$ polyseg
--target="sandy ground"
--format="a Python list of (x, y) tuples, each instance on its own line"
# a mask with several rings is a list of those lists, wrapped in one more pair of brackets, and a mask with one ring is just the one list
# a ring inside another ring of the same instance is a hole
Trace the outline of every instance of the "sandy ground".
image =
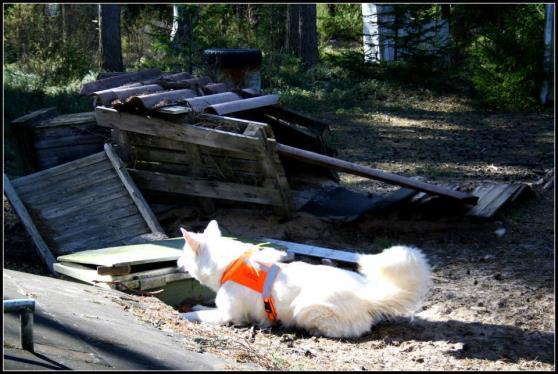
[[(442, 227), (438, 221), (414, 226), (415, 222), (395, 220), (382, 228), (370, 224), (370, 217), (350, 225), (327, 224), (308, 214), (299, 214), (292, 221), (283, 222), (265, 210), (221, 209), (212, 217), (218, 220), (225, 234), (253, 236), (266, 236), (341, 249), (375, 253), (390, 245), (399, 243), (418, 246), (425, 252), (433, 268), (434, 284), (423, 307), (413, 320), (397, 320), (373, 326), (369, 334), (357, 340), (334, 339), (310, 337), (302, 331), (226, 326), (212, 327), (179, 320), (177, 311), (151, 297), (131, 296), (120, 301), (124, 309), (162, 329), (171, 329), (183, 333), (186, 344), (196, 351), (208, 351), (244, 362), (251, 362), (262, 369), (341, 370), (553, 370), (555, 329), (554, 262), (554, 189), (544, 191), (537, 186), (534, 197), (501, 211), (492, 223), (469, 226), (462, 222)], [(478, 183), (482, 181), (511, 181), (536, 182), (553, 166), (554, 152), (553, 117), (546, 115), (516, 115), (479, 112), (452, 97), (419, 103), (403, 111), (390, 102), (376, 112), (360, 115), (315, 114), (331, 123), (338, 157), (394, 172), (410, 175), (421, 175), (434, 182)], [(31, 242), (4, 198), (4, 267), (13, 269), (45, 274), (44, 266), (37, 262)], [(359, 190), (374, 192), (391, 189), (385, 185), (342, 174), (343, 185)], [(194, 228), (202, 227), (208, 219), (177, 219), (163, 224), (165, 229), (172, 236), (179, 234), (178, 225)], [(507, 230), (501, 238), (493, 232), (502, 227)]]

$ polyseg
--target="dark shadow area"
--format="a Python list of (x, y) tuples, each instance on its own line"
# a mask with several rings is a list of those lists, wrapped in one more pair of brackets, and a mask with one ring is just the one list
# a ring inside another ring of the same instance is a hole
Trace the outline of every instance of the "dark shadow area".
[[(447, 351), (446, 353), (458, 359), (475, 359), (495, 361), (504, 360), (517, 363), (521, 360), (534, 360), (552, 364), (554, 360), (554, 333), (530, 332), (524, 331), (514, 326), (489, 324), (477, 322), (465, 322), (453, 320), (445, 321), (431, 321), (416, 317), (412, 322), (407, 319), (400, 318), (390, 322), (382, 322), (372, 327), (371, 332), (362, 337), (354, 339), (344, 339), (322, 338), (340, 341), (349, 344), (356, 344), (381, 340), (388, 346), (391, 345), (396, 346), (405, 341), (462, 343), (462, 348), (454, 351)], [(266, 333), (292, 340), (313, 338), (310, 334), (303, 330), (297, 329), (287, 329), (280, 326), (270, 329), (264, 329)], [(248, 329), (251, 327), (237, 327)]]
[(28, 359), (16, 357), (8, 355), (4, 355), (4, 360), (9, 360), (18, 362), (32, 365), (41, 367), (46, 369), (55, 370), (71, 370), (71, 368), (52, 360), (45, 356), (41, 354), (34, 352), (32, 354), (41, 360), (49, 362), (49, 364), (44, 363), (39, 361), (35, 361)]

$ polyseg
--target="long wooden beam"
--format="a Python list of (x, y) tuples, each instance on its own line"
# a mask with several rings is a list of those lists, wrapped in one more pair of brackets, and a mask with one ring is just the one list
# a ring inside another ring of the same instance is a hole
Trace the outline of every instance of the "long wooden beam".
[(422, 182), (409, 178), (367, 167), (331, 157), (278, 143), (277, 142), (276, 148), (279, 154), (291, 158), (312, 164), (333, 169), (338, 171), (373, 179), (392, 184), (458, 200), (464, 203), (476, 205), (478, 197), (468, 193), (452, 190), (439, 186)]

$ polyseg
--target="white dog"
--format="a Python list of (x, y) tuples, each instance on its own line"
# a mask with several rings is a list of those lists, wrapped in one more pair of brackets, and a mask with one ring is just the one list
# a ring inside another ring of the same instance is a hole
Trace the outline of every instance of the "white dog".
[[(310, 334), (331, 337), (358, 337), (369, 331), (372, 325), (383, 319), (399, 316), (411, 316), (420, 305), (431, 284), (431, 270), (423, 254), (419, 249), (403, 246), (393, 246), (376, 255), (359, 255), (359, 273), (329, 266), (308, 264), (303, 262), (277, 263), (286, 253), (272, 249), (255, 250), (246, 263), (258, 266), (257, 262), (276, 263), (280, 270), (272, 281), (271, 295), (275, 309), (276, 321), (287, 327), (295, 326), (306, 329)], [(222, 238), (216, 221), (211, 221), (203, 233), (191, 233), (181, 228), (185, 241), (183, 255), (177, 262), (182, 271), (187, 271), (202, 284), (216, 291), (215, 308), (194, 307), (192, 312), (181, 314), (182, 318), (192, 321), (221, 324), (229, 323), (240, 324), (255, 323), (266, 328), (273, 323), (264, 307), (262, 294), (234, 281), (221, 282), (224, 273), (253, 245)]]

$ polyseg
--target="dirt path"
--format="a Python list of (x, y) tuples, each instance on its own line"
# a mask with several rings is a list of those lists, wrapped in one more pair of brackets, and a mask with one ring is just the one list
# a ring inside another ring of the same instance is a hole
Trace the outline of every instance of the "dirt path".
[[(358, 340), (344, 340), (309, 337), (304, 332), (227, 327), (210, 327), (177, 320), (176, 311), (153, 298), (130, 297), (123, 305), (141, 319), (149, 321), (159, 328), (181, 331), (192, 350), (207, 351), (253, 363), (265, 369), (412, 370), (554, 370), (555, 299), (554, 292), (554, 189), (544, 192), (538, 190), (535, 197), (501, 212), (495, 223), (472, 230), (459, 229), (459, 225), (441, 231), (373, 230), (365, 224), (331, 225), (305, 214), (300, 214), (292, 221), (284, 223), (263, 211), (219, 210), (216, 217), (227, 234), (254, 236), (263, 235), (329, 247), (375, 253), (394, 243), (417, 245), (424, 250), (434, 269), (434, 285), (423, 308), (413, 321), (399, 320), (374, 326), (369, 334)], [(434, 182), (476, 183), (484, 180), (534, 182), (553, 166), (554, 152), (553, 117), (546, 115), (518, 115), (478, 112), (463, 101), (451, 97), (421, 102), (417, 100), (402, 108), (395, 102), (386, 102), (364, 114), (337, 114), (330, 112), (312, 114), (331, 123), (338, 157), (389, 171), (410, 175), (421, 175)], [(5, 200), (4, 204), (5, 232), (5, 267), (43, 274), (45, 269), (36, 262), (32, 244)], [(342, 174), (342, 181), (348, 187), (371, 192), (386, 191), (392, 187)], [(170, 235), (178, 235), (178, 224), (192, 227), (193, 221), (183, 220), (169, 223), (165, 228)], [(494, 233), (495, 225), (507, 229), (502, 238)]]

